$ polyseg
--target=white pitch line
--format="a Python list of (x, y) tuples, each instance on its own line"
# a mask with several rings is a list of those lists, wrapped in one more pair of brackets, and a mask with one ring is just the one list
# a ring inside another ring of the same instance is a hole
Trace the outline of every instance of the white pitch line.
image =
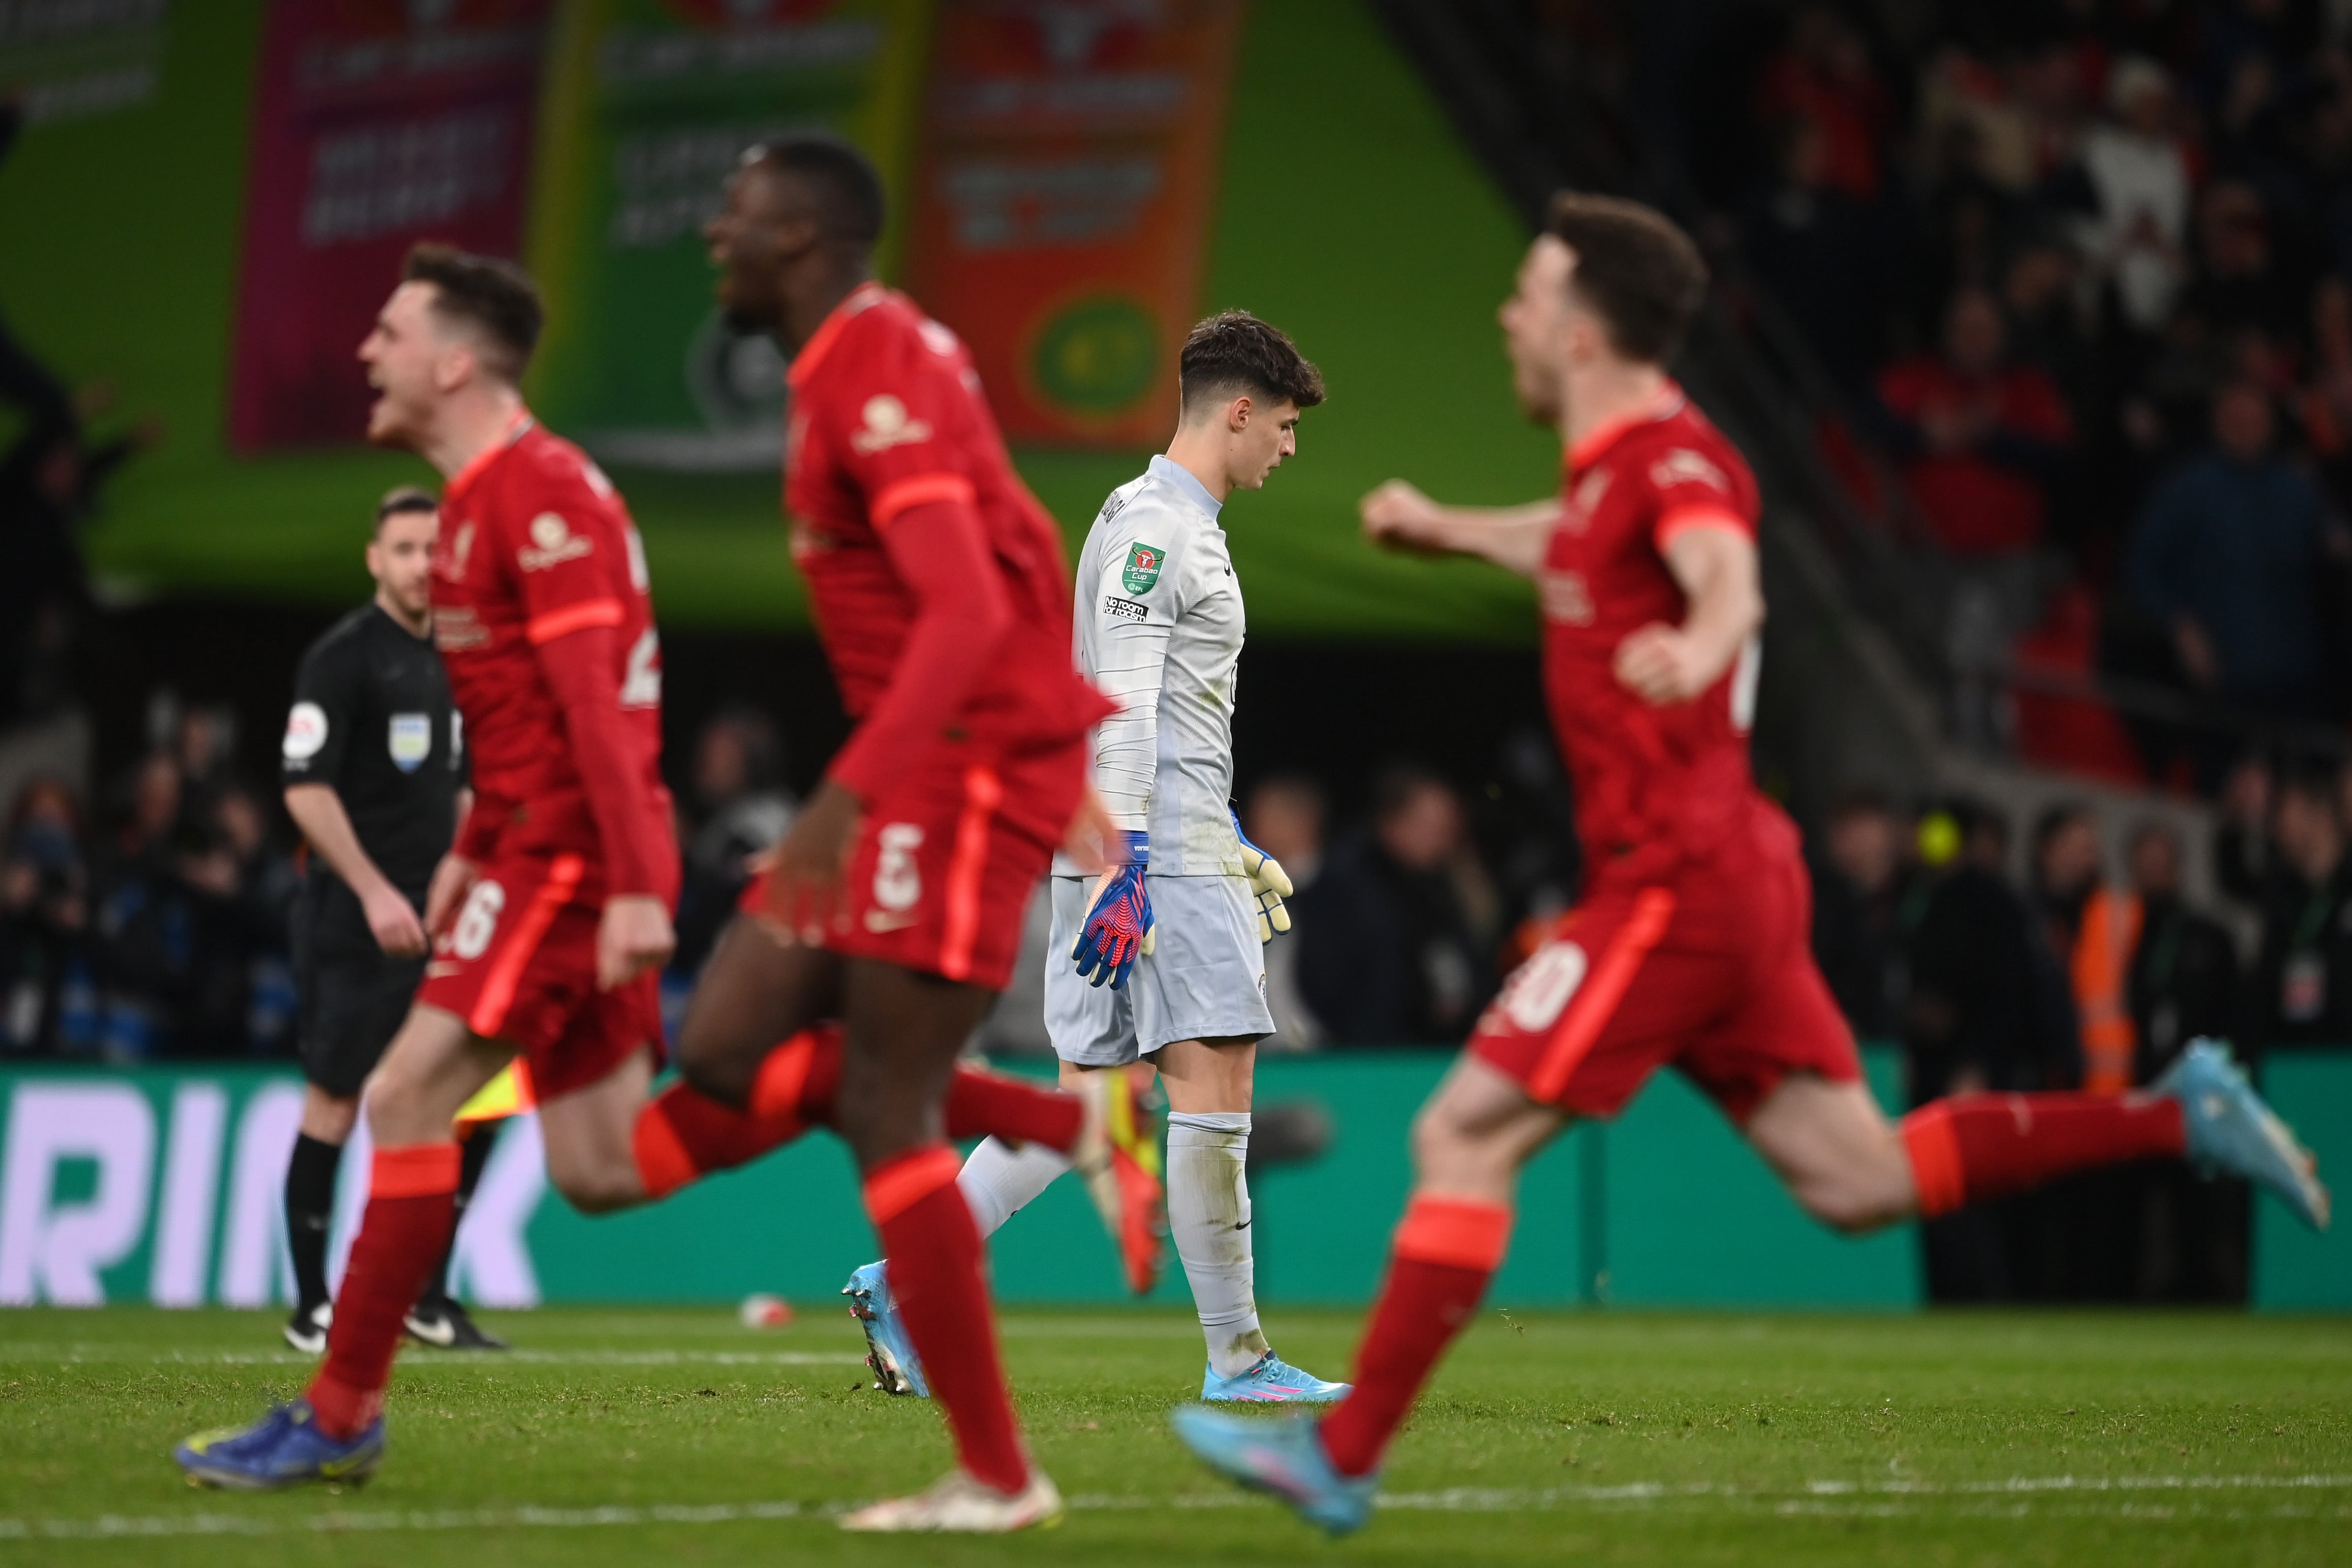
[[(2352, 1490), (2352, 1475), (2106, 1478), (2050, 1477), (1956, 1483), (1815, 1481), (1799, 1497), (1778, 1489), (1743, 1489), (1712, 1483), (1635, 1483), (1532, 1490), (1462, 1488), (1383, 1495), (1381, 1508), (1400, 1512), (1512, 1512), (1553, 1511), (1564, 1505), (1719, 1501), (1739, 1506), (1765, 1503), (1773, 1518), (1918, 1516), (1916, 1500), (1951, 1497), (1970, 1516), (2017, 1518), (2033, 1513), (2035, 1494), (2128, 1491)], [(0, 1518), (0, 1540), (142, 1538), (357, 1533), (525, 1528), (579, 1529), (833, 1518), (858, 1504), (838, 1501), (810, 1503), (787, 1501), (565, 1508), (538, 1506), (432, 1511), (337, 1511), (289, 1518), (218, 1512), (153, 1516), (101, 1515), (89, 1520)], [(1160, 1495), (1079, 1494), (1067, 1500), (1073, 1511), (1184, 1511), (1263, 1505), (1239, 1491)], [(2126, 1501), (2111, 1509), (2059, 1508), (2062, 1513), (2170, 1518), (2180, 1510)], [(2319, 1511), (2307, 1508), (2271, 1508), (2261, 1518), (2314, 1518)], [(2012, 1500), (2000, 1504), (1977, 1500), (2001, 1493)], [(2333, 1517), (2352, 1517), (2352, 1510), (2338, 1508)], [(1863, 1500), (1870, 1493), (1888, 1500)]]
[[(822, 1366), (863, 1364), (865, 1357), (851, 1352), (551, 1351), (524, 1349), (486, 1354), (443, 1354), (427, 1352), (405, 1355), (399, 1364), (404, 1368), (458, 1368), (493, 1371), (507, 1365), (661, 1366), (682, 1365), (755, 1366)], [(0, 1347), (0, 1364), (37, 1363), (63, 1366), (99, 1364), (205, 1365), (316, 1365), (319, 1357), (290, 1351), (229, 1352), (143, 1355), (108, 1352), (29, 1354)]]

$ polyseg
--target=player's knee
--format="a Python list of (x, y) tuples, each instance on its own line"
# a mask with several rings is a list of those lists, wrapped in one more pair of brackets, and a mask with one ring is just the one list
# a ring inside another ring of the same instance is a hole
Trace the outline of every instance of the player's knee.
[(597, 1216), (633, 1207), (644, 1200), (644, 1189), (634, 1166), (625, 1162), (587, 1159), (574, 1155), (559, 1158), (552, 1147), (548, 1150), (547, 1171), (552, 1186), (580, 1212)]
[(1409, 1141), (1416, 1170), (1423, 1176), (1460, 1174), (1467, 1168), (1490, 1163), (1482, 1142), (1443, 1099), (1426, 1104), (1415, 1116)]
[(1879, 1185), (1866, 1179), (1838, 1177), (1800, 1183), (1794, 1193), (1802, 1207), (1820, 1222), (1843, 1235), (1855, 1236), (1873, 1232), (1903, 1217), (1904, 1206), (1894, 1193), (1879, 1190)]
[(430, 1116), (430, 1099), (425, 1084), (386, 1063), (369, 1078), (363, 1091), (363, 1101), (372, 1139), (380, 1146), (394, 1146), (420, 1141), (421, 1128)]

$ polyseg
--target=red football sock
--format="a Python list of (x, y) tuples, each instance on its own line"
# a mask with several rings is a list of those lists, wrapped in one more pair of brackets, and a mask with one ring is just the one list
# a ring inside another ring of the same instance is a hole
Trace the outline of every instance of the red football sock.
[(1321, 1425), (1325, 1449), (1341, 1474), (1362, 1477), (1379, 1467), (1383, 1451), (1446, 1348), (1467, 1323), (1507, 1250), (1513, 1218), (1509, 1207), (1479, 1200), (1416, 1196), (1394, 1234), (1391, 1270), (1360, 1347), (1351, 1392)]
[(341, 1439), (367, 1427), (381, 1410), (394, 1357), (401, 1341), (404, 1315), (439, 1265), (453, 1232), (461, 1157), (457, 1143), (447, 1141), (375, 1149), (369, 1198), (337, 1298), (324, 1360), (307, 1394), (321, 1429)]
[(889, 1260), (890, 1287), (935, 1396), (946, 1411), (964, 1470), (1005, 1495), (1018, 1494), (1029, 1482), (1029, 1469), (1001, 1365), (991, 1304), (982, 1272), (982, 1245), (966, 1202), (955, 1182), (961, 1164), (952, 1149), (933, 1145), (901, 1156), (868, 1173), (864, 1179), (865, 1202)]
[(1076, 1146), (1083, 1125), (1083, 1103), (1076, 1095), (1045, 1084), (959, 1065), (950, 1084), (946, 1102), (946, 1134), (952, 1140), (992, 1134), (1010, 1143), (1036, 1143), (1067, 1155)]
[(1924, 1218), (1939, 1216), (1971, 1203), (2008, 1196), (2078, 1170), (2149, 1157), (2179, 1157), (2186, 1150), (2181, 1106), (2172, 1098), (2038, 1092), (1972, 1094), (1935, 1101), (1905, 1116), (1900, 1124)]
[[(727, 1105), (684, 1082), (675, 1083), (643, 1107), (635, 1128), (632, 1153), (648, 1199), (658, 1200), (710, 1173), (740, 1166), (797, 1136), (809, 1124), (807, 1089), (811, 1080), (824, 1075), (837, 1081), (839, 1043), (838, 1030), (821, 1029), (793, 1036), (768, 1054), (756, 1078), (749, 1112)], [(829, 1110), (832, 1091), (827, 1087), (824, 1102)]]

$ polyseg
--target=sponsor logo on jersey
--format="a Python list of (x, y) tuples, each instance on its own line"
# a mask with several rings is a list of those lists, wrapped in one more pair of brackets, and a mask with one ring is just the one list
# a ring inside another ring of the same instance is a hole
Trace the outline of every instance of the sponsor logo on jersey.
[(1652, 465), (1649, 474), (1652, 484), (1662, 490), (1680, 484), (1699, 483), (1727, 493), (1730, 487), (1727, 476), (1717, 465), (1697, 452), (1687, 449), (1678, 449), (1668, 454)]
[(403, 772), (415, 772), (428, 757), (431, 749), (431, 725), (429, 714), (405, 713), (390, 715), (387, 741), (390, 758)]
[(457, 528), (446, 553), (437, 557), (434, 562), (436, 570), (447, 580), (461, 580), (465, 578), (469, 556), (477, 530), (475, 522), (467, 521)]
[(867, 399), (862, 410), (864, 427), (851, 436), (851, 445), (859, 452), (869, 455), (895, 447), (930, 440), (933, 431), (927, 422), (910, 418), (904, 403), (896, 397), (883, 392)]
[(1565, 509), (1563, 520), (1571, 532), (1583, 533), (1589, 526), (1591, 517), (1597, 509), (1612, 481), (1613, 471), (1606, 468), (1596, 468), (1582, 478), (1571, 492), (1571, 505)]
[(1139, 601), (1112, 595), (1106, 595), (1103, 606), (1105, 612), (1116, 618), (1132, 621), (1143, 621), (1148, 619), (1148, 606)]
[(1548, 620), (1573, 626), (1590, 626), (1595, 619), (1594, 604), (1582, 573), (1566, 570), (1547, 570), (1539, 580), (1539, 597), (1544, 613)]
[(436, 606), (433, 624), (436, 649), (445, 653), (467, 651), (486, 644), (490, 641), (489, 632), (470, 606)]
[(1129, 593), (1139, 597), (1149, 592), (1158, 580), (1165, 560), (1166, 551), (1161, 548), (1139, 542), (1132, 545), (1123, 570), (1122, 580)]
[(535, 517), (528, 528), (532, 542), (519, 552), (518, 560), (525, 571), (541, 570), (593, 553), (593, 540), (584, 535), (572, 532), (563, 517), (551, 511)]
[(328, 737), (330, 726), (326, 714), (319, 705), (306, 701), (295, 704), (289, 711), (282, 745), (282, 756), (289, 764), (303, 766), (323, 747)]

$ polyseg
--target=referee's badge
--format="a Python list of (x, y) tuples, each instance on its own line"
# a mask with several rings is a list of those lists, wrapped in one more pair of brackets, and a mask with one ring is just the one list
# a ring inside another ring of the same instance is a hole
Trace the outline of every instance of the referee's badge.
[(389, 723), (388, 749), (392, 761), (404, 772), (413, 772), (428, 758), (431, 747), (431, 727), (429, 714), (393, 714)]

